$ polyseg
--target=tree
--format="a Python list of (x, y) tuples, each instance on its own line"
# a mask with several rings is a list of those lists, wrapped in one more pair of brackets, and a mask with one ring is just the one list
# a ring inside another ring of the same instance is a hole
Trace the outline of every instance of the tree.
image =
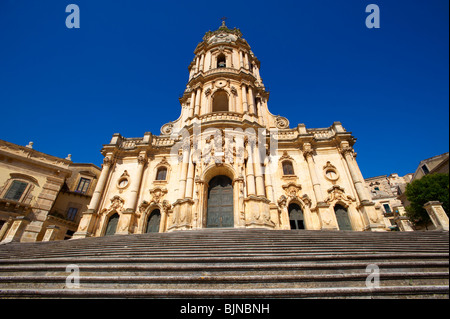
[(444, 174), (439, 173), (435, 174), (427, 175), (418, 180), (416, 180), (406, 186), (406, 196), (411, 205), (406, 207), (407, 215), (415, 224), (426, 224), (431, 220), (423, 205), (429, 201), (440, 201), (447, 215), (449, 214), (449, 174)]

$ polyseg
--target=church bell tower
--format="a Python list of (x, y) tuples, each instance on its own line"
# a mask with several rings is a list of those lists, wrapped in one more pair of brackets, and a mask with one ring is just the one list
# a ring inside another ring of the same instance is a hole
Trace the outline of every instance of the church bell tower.
[(189, 77), (183, 94), (180, 98), (181, 112), (178, 118), (161, 126), (161, 135), (146, 132), (143, 137), (127, 138), (115, 133), (109, 144), (104, 145), (101, 151), (105, 158), (100, 176), (87, 211), (83, 215), (75, 238), (110, 235), (226, 227), (245, 228), (377, 231), (386, 229), (381, 209), (373, 203), (358, 166), (353, 148), (356, 139), (338, 121), (325, 128), (307, 128), (303, 123), (291, 128), (286, 118), (269, 112), (268, 105), (269, 93), (264, 86), (260, 73), (260, 63), (238, 28), (229, 29), (224, 22), (217, 30), (207, 32), (194, 51), (195, 56), (188, 67)]

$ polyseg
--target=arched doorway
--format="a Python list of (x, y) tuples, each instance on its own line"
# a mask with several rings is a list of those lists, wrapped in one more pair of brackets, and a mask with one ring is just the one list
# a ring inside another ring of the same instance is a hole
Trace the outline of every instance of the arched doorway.
[(304, 220), (303, 213), (299, 205), (295, 203), (291, 203), (288, 208), (289, 216), (290, 223), (291, 229), (304, 229)]
[(208, 190), (207, 213), (207, 219), (206, 226), (207, 228), (230, 227), (234, 227), (233, 208), (233, 190), (231, 178), (223, 175), (219, 175), (211, 179)]
[(148, 233), (159, 232), (161, 216), (160, 211), (159, 209), (154, 209), (150, 214), (148, 219), (147, 222), (146, 233)]
[(119, 219), (119, 214), (117, 213), (115, 213), (109, 218), (105, 233), (105, 236), (110, 236), (115, 234), (116, 232), (117, 227)]
[(334, 209), (338, 224), (340, 230), (352, 230), (352, 228), (350, 220), (348, 214), (347, 209), (341, 205), (337, 204), (338, 205), (335, 205)]

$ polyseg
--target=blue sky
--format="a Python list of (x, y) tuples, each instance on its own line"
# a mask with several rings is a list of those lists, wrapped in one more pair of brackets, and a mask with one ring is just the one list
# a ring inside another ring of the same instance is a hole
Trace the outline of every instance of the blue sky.
[[(449, 143), (449, 0), (385, 0), (233, 1), (158, 1), (48, 0), (44, 1), (20, 0), (0, 0), (0, 103), (1, 113), (0, 138), (21, 145), (33, 141), (36, 150), (63, 158), (71, 153), (73, 162), (102, 163), (100, 148), (109, 142), (113, 133), (120, 133), (126, 137), (141, 137), (148, 131), (159, 135), (161, 125), (178, 118), (181, 109), (178, 100), (185, 88), (188, 78), (188, 66), (194, 57), (193, 51), (207, 30), (216, 30), (220, 25), (222, 16), (228, 17), (227, 26), (239, 28), (261, 62), (261, 75), (265, 84), (270, 90), (269, 109), (274, 114), (287, 117), (292, 128), (303, 122), (307, 128), (328, 127), (337, 120), (358, 139), (355, 145), (358, 162), (364, 177), (396, 173), (403, 175), (414, 171), (421, 160), (447, 152)], [(371, 3), (379, 5), (381, 29), (369, 29), (365, 27), (366, 6)], [(64, 9), (72, 2), (80, 7), (80, 29), (68, 29), (65, 25), (67, 14)]]

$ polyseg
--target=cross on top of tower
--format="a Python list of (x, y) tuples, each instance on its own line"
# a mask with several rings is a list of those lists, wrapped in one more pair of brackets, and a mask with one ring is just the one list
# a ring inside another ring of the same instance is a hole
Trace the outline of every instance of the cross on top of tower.
[(223, 17), (221, 18), (222, 22), (222, 26), (225, 27), (226, 27), (225, 22), (226, 19), (227, 21), (227, 17)]

